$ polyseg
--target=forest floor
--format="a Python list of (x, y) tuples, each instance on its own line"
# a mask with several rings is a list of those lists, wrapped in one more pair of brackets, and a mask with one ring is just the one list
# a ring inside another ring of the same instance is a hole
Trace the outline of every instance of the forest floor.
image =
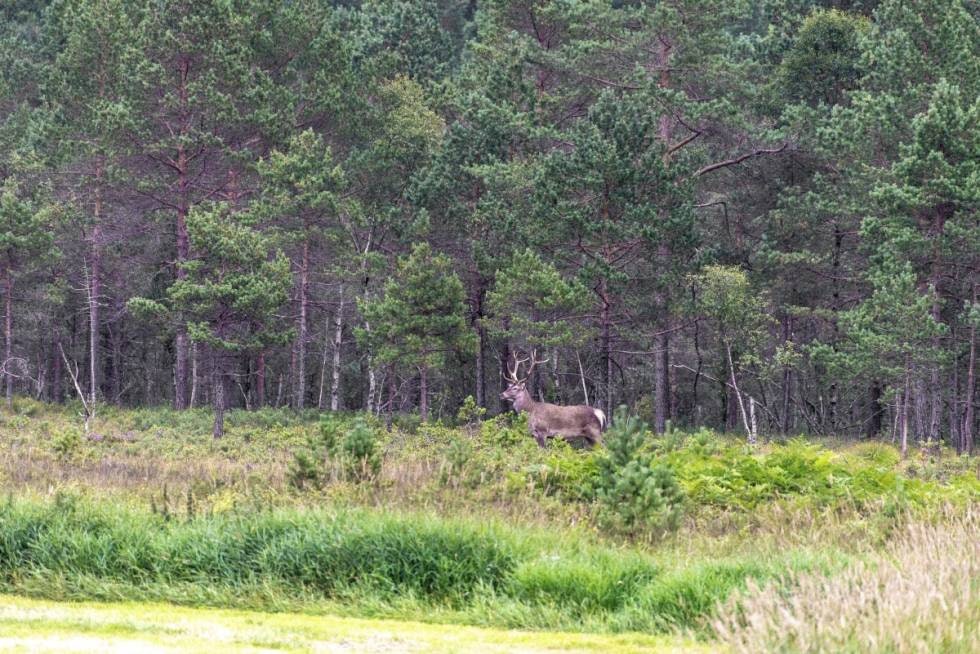
[(540, 450), (515, 417), (425, 425), (403, 416), (390, 434), (367, 418), (378, 466), (365, 475), (321, 455), (326, 433), (348, 434), (366, 419), (353, 413), (330, 417), (272, 409), (230, 412), (224, 439), (211, 439), (209, 411), (101, 407), (88, 437), (81, 433), (77, 407), (45, 405), (19, 398), (13, 410), (0, 415), (0, 557), (0, 642), (0, 649), (31, 651), (198, 651), (220, 642), (225, 649), (323, 651), (682, 651), (700, 647), (708, 651), (980, 651), (980, 549), (980, 461), (933, 444), (916, 445), (904, 459), (890, 442), (815, 438), (771, 439), (753, 448), (737, 437), (701, 429), (648, 437), (644, 447), (676, 477), (685, 497), (678, 529), (619, 532), (606, 529), (595, 486), (604, 450), (578, 450), (558, 442)]

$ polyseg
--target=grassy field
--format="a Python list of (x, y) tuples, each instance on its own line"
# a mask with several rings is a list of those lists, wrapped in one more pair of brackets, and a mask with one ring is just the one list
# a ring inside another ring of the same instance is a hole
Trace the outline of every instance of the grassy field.
[[(158, 643), (168, 610), (192, 627), (178, 635), (192, 650), (204, 624), (238, 620), (258, 624), (256, 634), (230, 627), (236, 649), (260, 648), (262, 640), (301, 650), (346, 651), (346, 642), (423, 651), (452, 651), (471, 642), (524, 651), (697, 646), (745, 651), (976, 651), (980, 646), (971, 627), (980, 617), (980, 527), (972, 508), (980, 497), (977, 460), (925, 445), (903, 461), (892, 445), (798, 438), (751, 448), (740, 440), (704, 430), (643, 437), (636, 455), (674, 485), (672, 521), (610, 519), (606, 474), (612, 451), (582, 451), (560, 444), (541, 451), (513, 417), (420, 426), (407, 418), (389, 434), (364, 417), (297, 415), (287, 411), (231, 412), (227, 438), (213, 441), (206, 411), (102, 409), (89, 438), (82, 437), (72, 407), (52, 407), (21, 400), (0, 419), (0, 485), (7, 496), (0, 508), (0, 591), (36, 600), (7, 600), (0, 630), (10, 645), (33, 651), (42, 644), (25, 639), (34, 627), (51, 649), (125, 647), (126, 638)], [(198, 612), (202, 606), (262, 613)], [(54, 604), (93, 601), (148, 604)], [(411, 635), (393, 646), (392, 633)]]
[(406, 652), (444, 653), (474, 651), (487, 652), (556, 652), (625, 654), (630, 652), (673, 653), (718, 651), (685, 638), (633, 634), (607, 635), (506, 631), (472, 627), (284, 613), (265, 613), (216, 609), (197, 609), (150, 603), (72, 603), (33, 600), (12, 596), (0, 596), (0, 650), (16, 652), (47, 652), (88, 651), (111, 652), (173, 652), (210, 654), (216, 651), (265, 652), (395, 653)]

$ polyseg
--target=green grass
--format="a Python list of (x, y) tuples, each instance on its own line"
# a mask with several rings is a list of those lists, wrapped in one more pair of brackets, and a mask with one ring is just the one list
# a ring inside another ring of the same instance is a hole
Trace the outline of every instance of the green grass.
[(750, 579), (769, 579), (819, 567), (821, 560), (797, 556), (664, 568), (653, 557), (637, 549), (615, 548), (571, 532), (552, 533), (468, 520), (351, 509), (340, 511), (281, 509), (265, 512), (237, 512), (182, 520), (63, 496), (53, 502), (11, 500), (0, 508), (0, 585), (4, 590), (54, 598), (164, 600), (187, 604), (267, 609), (289, 608), (536, 629), (661, 632), (699, 628), (716, 603)]
[[(290, 462), (321, 432), (317, 413), (271, 409), (231, 412), (225, 439), (211, 439), (209, 412), (101, 407), (93, 441), (71, 436), (78, 423), (72, 407), (52, 407), (18, 398), (14, 413), (0, 412), (0, 491), (10, 499), (0, 502), (0, 591), (56, 600), (138, 601), (543, 631), (686, 634), (710, 640), (719, 605), (746, 588), (772, 583), (776, 594), (791, 596), (799, 578), (831, 578), (858, 562), (875, 560), (911, 522), (943, 523), (962, 515), (980, 499), (977, 460), (934, 447), (915, 448), (904, 461), (890, 444), (798, 439), (750, 447), (737, 438), (704, 430), (644, 439), (655, 463), (670, 467), (684, 492), (684, 515), (676, 534), (631, 536), (602, 529), (594, 493), (604, 451), (577, 450), (560, 443), (539, 450), (519, 419), (507, 416), (465, 426), (411, 425), (376, 433), (381, 468), (361, 480), (326, 466), (317, 481), (296, 489), (289, 481)], [(343, 435), (358, 416), (344, 413), (329, 419)]]
[(599, 652), (608, 654), (690, 652), (716, 652), (718, 647), (699, 644), (684, 638), (634, 634), (605, 635), (509, 631), (424, 623), (282, 613), (275, 614), (227, 610), (185, 608), (153, 603), (73, 603), (36, 600), (0, 595), (0, 649), (11, 652), (118, 651), (150, 651), (192, 653), (277, 651), (290, 652), (396, 652), (413, 651), (439, 653), (468, 652)]

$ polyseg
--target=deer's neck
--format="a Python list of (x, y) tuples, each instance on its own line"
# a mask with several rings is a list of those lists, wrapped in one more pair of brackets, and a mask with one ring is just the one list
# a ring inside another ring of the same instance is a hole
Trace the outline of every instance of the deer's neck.
[(536, 403), (532, 398), (530, 394), (526, 389), (518, 395), (513, 404), (514, 409), (519, 412), (526, 411), (530, 411)]

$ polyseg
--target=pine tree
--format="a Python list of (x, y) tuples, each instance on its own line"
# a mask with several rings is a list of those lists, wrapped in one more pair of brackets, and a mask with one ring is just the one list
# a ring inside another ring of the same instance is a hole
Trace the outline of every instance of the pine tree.
[(469, 351), (474, 344), (472, 331), (468, 329), (465, 318), (465, 295), (462, 283), (451, 269), (451, 261), (447, 256), (434, 253), (428, 243), (415, 244), (410, 255), (399, 258), (394, 276), (385, 284), (383, 296), (360, 302), (360, 308), (372, 331), (359, 330), (359, 338), (372, 348), (378, 363), (389, 365), (391, 370), (408, 368), (417, 371), (419, 376), (419, 407), (422, 420), (428, 421), (429, 374), (431, 370), (442, 365), (448, 353)]

